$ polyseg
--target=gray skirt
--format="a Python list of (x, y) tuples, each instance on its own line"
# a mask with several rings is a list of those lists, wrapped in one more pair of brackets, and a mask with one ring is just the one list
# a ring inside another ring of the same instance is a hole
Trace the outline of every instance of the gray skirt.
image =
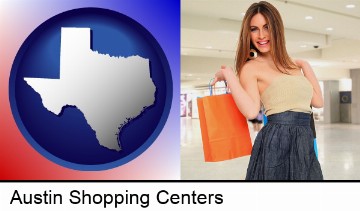
[(268, 116), (268, 123), (261, 129), (256, 138), (254, 144), (247, 171), (246, 180), (323, 180), (323, 177), (320, 165), (315, 153), (314, 146), (314, 137), (310, 125), (311, 115), (305, 113), (288, 111)]

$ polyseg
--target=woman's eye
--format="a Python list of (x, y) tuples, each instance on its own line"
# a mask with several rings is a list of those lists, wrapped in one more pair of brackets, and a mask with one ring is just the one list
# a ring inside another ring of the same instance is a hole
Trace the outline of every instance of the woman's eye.
[(257, 30), (257, 28), (251, 28), (251, 32), (253, 32)]

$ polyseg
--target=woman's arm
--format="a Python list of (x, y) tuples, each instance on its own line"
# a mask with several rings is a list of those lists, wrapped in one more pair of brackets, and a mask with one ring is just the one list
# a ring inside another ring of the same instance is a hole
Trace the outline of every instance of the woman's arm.
[(324, 103), (324, 102), (320, 86), (318, 81), (310, 65), (307, 61), (297, 59), (295, 62), (302, 70), (305, 77), (309, 80), (313, 87), (313, 96), (311, 101), (311, 105), (316, 108), (320, 108), (323, 107)]
[(228, 87), (231, 91), (231, 93), (236, 104), (241, 113), (248, 119), (252, 119), (256, 118), (260, 108), (260, 98), (257, 83), (257, 79), (255, 74), (251, 73), (245, 65), (241, 71), (240, 82), (238, 78), (230, 67), (222, 66), (220, 70), (215, 74), (215, 78), (211, 85), (213, 85), (218, 81), (227, 81)]

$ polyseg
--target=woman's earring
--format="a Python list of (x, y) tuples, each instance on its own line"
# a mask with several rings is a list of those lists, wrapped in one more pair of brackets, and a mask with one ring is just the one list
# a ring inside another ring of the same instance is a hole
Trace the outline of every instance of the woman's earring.
[(255, 59), (257, 56), (257, 51), (254, 49), (250, 49), (249, 59)]

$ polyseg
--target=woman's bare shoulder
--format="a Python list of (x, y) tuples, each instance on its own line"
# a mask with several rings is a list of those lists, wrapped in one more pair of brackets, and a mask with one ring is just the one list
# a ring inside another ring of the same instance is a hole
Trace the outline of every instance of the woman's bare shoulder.
[(257, 75), (258, 68), (258, 64), (253, 60), (249, 60), (251, 61), (247, 61), (244, 65), (240, 73), (240, 74), (245, 76), (246, 77), (253, 77)]
[(308, 68), (310, 67), (310, 63), (306, 60), (302, 59), (293, 59), (293, 61), (299, 68), (300, 69)]

